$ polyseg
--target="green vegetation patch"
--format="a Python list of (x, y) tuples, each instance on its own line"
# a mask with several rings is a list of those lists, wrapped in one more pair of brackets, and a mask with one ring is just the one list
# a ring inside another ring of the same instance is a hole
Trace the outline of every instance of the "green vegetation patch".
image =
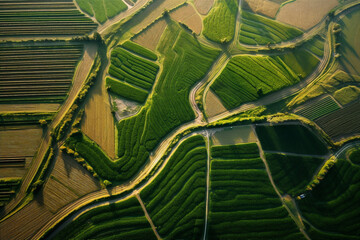
[(236, 16), (238, 11), (238, 0), (217, 0), (211, 10), (207, 17), (203, 20), (204, 28), (203, 33), (208, 39), (216, 42), (223, 43), (231, 41), (234, 37), (235, 25)]
[(340, 108), (336, 102), (329, 96), (326, 97), (321, 99), (312, 104), (308, 104), (302, 108), (300, 105), (301, 110), (296, 111), (296, 114), (303, 116), (311, 120), (314, 120), (318, 118), (326, 115), (339, 109), (341, 109)]
[(274, 154), (266, 153), (266, 160), (268, 163), (272, 176), (277, 187), (278, 187), (282, 194), (286, 193), (294, 197), (304, 192), (306, 187), (311, 181), (317, 169), (324, 159), (320, 158), (301, 156), (296, 156), (281, 154)]
[(259, 150), (257, 145), (253, 143), (248, 143), (246, 144), (228, 145), (216, 146), (212, 146), (211, 149), (211, 156), (214, 158), (228, 159), (239, 158), (251, 158), (255, 157), (259, 155)]
[(130, 100), (136, 101), (140, 103), (144, 103), (145, 102), (147, 98), (148, 92), (144, 90), (133, 86), (124, 82), (119, 81), (110, 77), (109, 77), (107, 78), (106, 79), (106, 84), (109, 88), (109, 92), (110, 91), (118, 95)]
[(358, 148), (352, 148), (348, 153), (348, 157), (351, 162), (355, 164), (359, 164), (360, 166), (360, 147), (356, 147)]
[(38, 121), (42, 120), (45, 120), (46, 122), (50, 122), (53, 118), (55, 114), (54, 112), (34, 113), (21, 112), (17, 113), (0, 113), (0, 125), (14, 125), (33, 124), (37, 124), (41, 123)]
[(94, 16), (98, 22), (102, 24), (103, 23), (117, 15), (121, 12), (125, 11), (128, 8), (126, 4), (121, 0), (76, 0), (76, 2), (79, 6), (81, 10), (91, 16)]
[(129, 40), (122, 44), (122, 47), (132, 52), (140, 55), (151, 60), (157, 61), (157, 55), (150, 50)]
[(138, 201), (134, 196), (129, 199), (118, 203), (111, 203), (111, 204), (95, 208), (81, 215), (56, 234), (54, 238), (55, 240), (70, 239), (106, 239), (104, 240), (113, 239), (132, 239), (136, 240), (149, 239), (156, 239), (156, 237), (148, 222)]
[[(212, 154), (210, 178), (211, 182), (210, 203), (208, 239), (303, 239), (302, 235), (299, 231), (278, 197), (269, 180), (264, 164), (260, 158), (259, 154), (252, 150), (258, 146), (254, 143), (252, 144), (243, 144), (243, 150), (239, 144), (234, 150), (245, 152), (251, 148), (248, 156), (252, 155), (252, 157), (247, 157), (243, 155), (230, 159), (216, 159)], [(238, 155), (234, 151), (233, 157)], [(224, 151), (228, 151), (227, 145)]]
[(289, 125), (273, 125), (275, 126), (260, 125), (256, 126), (256, 131), (264, 151), (270, 151), (287, 152), (300, 154), (319, 155), (324, 155), (329, 152), (327, 148), (324, 144), (316, 135), (306, 127), (302, 125), (298, 124), (294, 125), (293, 124)]
[(354, 101), (358, 99), (360, 95), (360, 88), (356, 86), (346, 86), (334, 92), (333, 96), (340, 104), (345, 105)]
[(145, 203), (148, 212), (160, 236), (164, 239), (201, 239), (204, 228), (205, 208), (206, 167), (207, 155), (203, 136), (194, 136), (184, 141), (171, 157), (166, 165), (159, 175), (141, 192), (141, 197)]
[[(298, 201), (298, 205), (304, 218), (308, 220), (312, 225), (321, 231), (327, 232), (334, 237), (337, 237), (343, 239), (358, 239), (360, 232), (360, 210), (359, 206), (360, 198), (360, 166), (351, 165), (347, 160), (339, 159), (335, 164), (328, 172), (323, 180), (312, 190), (310, 194), (307, 194), (306, 198)], [(311, 234), (310, 236), (313, 240), (314, 239)]]
[(303, 32), (293, 27), (291, 27), (276, 21), (269, 18), (265, 17), (245, 11), (241, 11), (241, 19), (240, 34), (239, 38), (240, 42), (244, 44), (255, 45), (261, 45), (272, 44), (281, 42), (289, 40), (299, 36), (303, 34)]
[(322, 38), (318, 35), (317, 34), (314, 38), (304, 44), (305, 49), (313, 54), (318, 57), (323, 57), (324, 53), (324, 39)]
[(151, 89), (156, 77), (159, 67), (158, 65), (152, 62), (139, 57), (132, 54), (120, 47), (114, 48), (111, 53), (111, 64), (109, 70), (109, 74), (114, 77), (120, 80), (131, 84), (138, 87), (149, 90)]

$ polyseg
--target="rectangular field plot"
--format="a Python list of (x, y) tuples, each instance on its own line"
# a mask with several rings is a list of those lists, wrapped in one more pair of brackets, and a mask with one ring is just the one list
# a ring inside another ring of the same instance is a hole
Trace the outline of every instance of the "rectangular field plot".
[[(211, 152), (212, 159), (211, 161), (210, 184), (211, 188), (210, 195), (209, 229), (207, 235), (207, 239), (304, 239), (297, 227), (295, 223), (290, 217), (270, 183), (264, 164), (260, 158), (257, 144), (249, 144), (219, 147), (212, 147)], [(241, 156), (238, 152), (242, 152)]]
[(272, 125), (274, 126), (266, 125), (260, 125), (256, 126), (256, 132), (258, 136), (264, 151), (268, 151), (287, 152), (300, 154), (319, 155), (324, 155), (328, 153), (328, 150), (326, 146), (320, 139), (320, 138), (307, 128), (300, 124), (289, 124), (287, 125)]
[(314, 120), (337, 110), (340, 109), (340, 108), (336, 102), (329, 96), (326, 97), (321, 99), (310, 104), (311, 103), (299, 107), (299, 110), (295, 111), (296, 114), (303, 116), (311, 120)]
[(79, 44), (67, 44), (57, 45), (43, 44), (44, 45), (22, 46), (0, 46), (0, 67), (2, 70), (0, 73), (0, 103), (29, 102), (40, 102), (44, 103), (57, 102), (62, 102), (66, 97), (72, 83), (73, 76), (77, 62), (82, 54), (83, 45)]
[(21, 181), (21, 179), (17, 178), (13, 178), (9, 179), (5, 178), (0, 178), (0, 207), (7, 203), (15, 193)]
[(77, 35), (83, 35), (91, 32), (97, 25), (78, 10), (72, 1), (66, 0), (44, 1), (10, 1), (0, 0), (0, 37), (23, 36), (36, 36)]
[(234, 145), (240, 143), (256, 142), (256, 137), (251, 126), (236, 126), (234, 127), (227, 127), (213, 133), (211, 137), (212, 143), (214, 145)]

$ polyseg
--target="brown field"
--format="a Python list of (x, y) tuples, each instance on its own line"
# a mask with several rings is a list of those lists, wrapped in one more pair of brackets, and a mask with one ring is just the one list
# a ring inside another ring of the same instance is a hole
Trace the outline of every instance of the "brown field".
[(101, 81), (97, 81), (92, 89), (90, 90), (89, 95), (90, 95), (85, 104), (85, 113), (83, 118), (82, 123), (81, 129), (87, 136), (93, 140), (107, 153), (110, 158), (115, 158), (115, 129), (114, 118), (112, 114), (109, 100), (109, 96), (105, 87), (104, 76)]
[(343, 138), (358, 134), (360, 133), (360, 101), (356, 101), (358, 102), (353, 103), (342, 109), (336, 111), (327, 115), (316, 120), (315, 121), (333, 140), (337, 141)]
[(323, 17), (333, 8), (338, 4), (338, 0), (297, 0), (287, 4), (282, 7), (279, 11), (276, 17), (276, 20), (292, 25), (304, 30), (308, 30), (319, 22), (320, 22)]
[(228, 110), (223, 106), (223, 105), (217, 96), (210, 90), (206, 93), (205, 102), (205, 109), (206, 115), (210, 118), (226, 111)]
[(45, 104), (39, 103), (40, 104), (27, 103), (24, 103), (20, 104), (0, 104), (0, 113), (6, 113), (25, 112), (56, 112), (60, 106), (60, 104), (52, 103), (54, 104)]
[(52, 212), (56, 212), (60, 208), (69, 203), (86, 194), (100, 189), (99, 183), (93, 178), (91, 174), (73, 159), (69, 156), (65, 154), (60, 153), (56, 158), (56, 162), (51, 175), (49, 179), (44, 188), (43, 195), (44, 203)]
[(241, 143), (256, 142), (256, 139), (257, 140), (252, 127), (250, 126), (239, 126), (235, 127), (227, 127), (213, 133), (211, 137), (213, 145), (233, 145)]
[(167, 25), (165, 20), (163, 19), (159, 19), (159, 20), (155, 22), (142, 31), (133, 38), (132, 40), (137, 43), (153, 51), (155, 51), (161, 36), (166, 26)]
[(248, 9), (255, 13), (260, 14), (273, 18), (275, 18), (277, 12), (280, 6), (280, 4), (266, 0), (245, 0), (243, 3), (244, 8), (247, 9)]
[(195, 6), (197, 10), (200, 14), (204, 15), (208, 14), (208, 13), (212, 7), (214, 3), (214, 0), (195, 0), (194, 3)]
[(202, 21), (200, 17), (196, 12), (192, 5), (186, 4), (181, 7), (177, 9), (170, 13), (171, 18), (188, 26), (191, 30), (197, 34), (200, 34), (202, 30)]
[(23, 209), (16, 213), (5, 221), (0, 223), (0, 239), (30, 239), (32, 235), (33, 235), (45, 224), (51, 219), (52, 213), (42, 204), (41, 193), (38, 198), (23, 208)]

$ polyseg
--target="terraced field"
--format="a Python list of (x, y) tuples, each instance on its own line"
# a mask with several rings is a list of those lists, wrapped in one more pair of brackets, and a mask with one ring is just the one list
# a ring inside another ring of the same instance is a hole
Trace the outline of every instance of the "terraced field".
[(239, 37), (240, 43), (252, 45), (263, 45), (277, 43), (290, 40), (303, 34), (302, 31), (290, 26), (288, 26), (268, 18), (255, 14), (245, 11), (241, 11), (241, 18), (240, 35)]
[(41, 1), (12, 1), (0, 0), (0, 37), (9, 37), (30, 36), (34, 37), (39, 35), (44, 36), (82, 35), (90, 33), (97, 25), (91, 20), (78, 11), (72, 0), (55, 0), (47, 2)]
[(6, 46), (4, 45), (0, 47), (0, 67), (2, 70), (0, 73), (1, 82), (0, 83), (1, 88), (0, 93), (0, 103), (31, 102), (51, 103), (56, 102), (60, 103), (64, 101), (71, 86), (72, 80), (76, 65), (82, 55), (83, 45), (79, 44), (44, 44), (29, 46), (24, 45)]
[(5, 205), (11, 198), (15, 193), (19, 186), (21, 181), (21, 179), (17, 178), (7, 179), (9, 178), (0, 178), (0, 207)]
[(360, 208), (359, 210), (358, 204), (360, 197), (358, 193), (360, 188), (360, 184), (359, 180), (360, 174), (360, 166), (352, 165), (347, 161), (340, 158), (329, 171), (323, 180), (311, 192), (305, 199), (297, 201), (304, 218), (312, 224), (309, 234), (313, 239), (334, 239), (338, 238), (345, 239), (357, 239), (360, 233), (359, 229)]
[(203, 33), (208, 39), (219, 43), (223, 43), (228, 42), (232, 40), (234, 36), (235, 25), (236, 15), (238, 11), (238, 0), (217, 0), (211, 10), (207, 16), (203, 21), (204, 27)]
[(149, 224), (139, 203), (135, 197), (132, 197), (124, 201), (96, 208), (89, 211), (82, 215), (73, 222), (73, 224), (69, 225), (57, 234), (54, 239), (100, 239), (143, 239), (145, 235), (147, 239), (156, 239), (156, 238)]
[(283, 207), (279, 198), (270, 183), (264, 164), (260, 158), (257, 144), (251, 143), (228, 146), (217, 146), (211, 148), (211, 169), (210, 178), (211, 182), (210, 203), (208, 239), (305, 239), (298, 229), (296, 225), (288, 214), (287, 210)]
[(295, 111), (296, 114), (303, 116), (311, 120), (314, 120), (337, 110), (340, 109), (340, 108), (336, 102), (329, 96), (326, 97), (321, 99), (311, 104), (306, 104), (306, 106), (301, 107), (300, 105), (299, 110)]
[(172, 156), (160, 174), (145, 189), (141, 191), (141, 197), (145, 204), (147, 210), (160, 236), (164, 239), (200, 239), (204, 230), (205, 208), (206, 168), (206, 163), (207, 155), (204, 140), (202, 136), (194, 136), (183, 142)]

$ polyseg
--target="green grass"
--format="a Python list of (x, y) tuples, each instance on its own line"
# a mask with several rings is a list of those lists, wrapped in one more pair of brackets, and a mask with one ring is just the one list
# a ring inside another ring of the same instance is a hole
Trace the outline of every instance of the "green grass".
[(206, 166), (206, 161), (207, 157), (204, 138), (198, 135), (185, 140), (179, 147), (171, 157), (169, 161), (161, 172), (141, 193), (141, 197), (154, 224), (157, 228), (159, 235), (164, 239), (201, 239), (204, 227), (205, 207)]
[(109, 92), (110, 91), (118, 95), (130, 100), (136, 101), (140, 103), (144, 103), (145, 102), (147, 98), (148, 92), (142, 89), (137, 88), (124, 82), (119, 81), (110, 77), (109, 77), (107, 78), (106, 79), (106, 84), (109, 88)]
[(304, 218), (321, 231), (325, 231), (331, 235), (339, 234), (343, 234), (342, 236), (338, 236), (338, 239), (350, 239), (343, 235), (353, 236), (353, 239), (357, 239), (360, 234), (360, 210), (359, 206), (360, 196), (360, 166), (354, 166), (345, 160), (339, 159), (326, 175), (324, 179), (308, 194), (306, 198), (298, 201), (298, 205)]
[(311, 120), (314, 120), (337, 110), (340, 109), (340, 108), (334, 100), (329, 96), (326, 97), (310, 105), (307, 105), (299, 110), (300, 111), (296, 111), (296, 114), (303, 116)]
[(54, 240), (68, 239), (106, 239), (136, 239), (140, 240), (145, 239), (156, 239), (156, 237), (148, 222), (138, 201), (135, 197), (131, 198), (121, 202), (95, 208), (83, 214), (75, 220), (73, 221), (55, 235)]
[(135, 43), (129, 40), (122, 44), (122, 47), (132, 52), (140, 55), (151, 60), (157, 61), (157, 55), (150, 50)]
[(324, 53), (324, 39), (323, 39), (318, 35), (317, 34), (314, 38), (304, 44), (305, 49), (311, 52), (315, 55), (319, 57), (323, 57)]
[(345, 105), (354, 101), (358, 99), (360, 95), (360, 88), (356, 86), (347, 86), (338, 90), (333, 93), (334, 98), (342, 105)]
[(294, 197), (304, 192), (305, 192), (305, 188), (311, 181), (315, 172), (324, 159), (320, 158), (309, 157), (301, 156), (294, 156), (282, 154), (274, 154), (266, 153), (266, 160), (268, 164), (273, 178), (276, 185), (279, 189), (282, 195), (286, 193)]
[(235, 25), (236, 15), (238, 11), (238, 0), (217, 0), (211, 10), (207, 17), (203, 20), (204, 28), (203, 33), (205, 37), (206, 37), (210, 40), (220, 43), (227, 42), (231, 41), (234, 37)]
[(324, 143), (307, 128), (300, 124), (298, 125), (282, 125), (266, 126), (262, 125), (256, 126), (256, 132), (258, 136), (264, 151), (273, 151), (295, 153), (300, 154), (323, 155), (329, 152)]
[(293, 27), (288, 26), (266, 17), (265, 17), (245, 11), (241, 11), (241, 18), (240, 35), (239, 37), (240, 43), (252, 45), (261, 45), (272, 44), (290, 40), (303, 34), (303, 32)]
[(120, 80), (131, 84), (132, 85), (145, 89), (150, 90), (152, 87), (156, 78), (159, 67), (157, 64), (134, 55), (120, 47), (114, 48), (111, 53), (111, 64), (109, 70), (109, 74), (114, 77)]
[(220, 75), (211, 86), (211, 88), (216, 94), (227, 109), (232, 109), (244, 103), (256, 100), (257, 99), (264, 95), (280, 89), (284, 87), (292, 85), (300, 80), (296, 74), (279, 57), (259, 56), (238, 56), (232, 58)]
[[(282, 205), (270, 182), (263, 163), (259, 155), (258, 151), (253, 151), (258, 146), (254, 143), (252, 144), (237, 145), (236, 150), (233, 154), (234, 158), (228, 159), (221, 159), (215, 158), (212, 154), (210, 178), (211, 182), (208, 240), (209, 239), (304, 239), (286, 210)], [(237, 155), (236, 152), (240, 151), (245, 153), (249, 149), (247, 156)], [(229, 148), (226, 146), (224, 152), (228, 152)], [(242, 150), (241, 146), (245, 147)]]
[(77, 5), (78, 4), (82, 11), (83, 11), (89, 15), (95, 17), (98, 22), (102, 24), (103, 23), (117, 15), (121, 12), (127, 10), (127, 5), (121, 0), (76, 0)]
[(255, 157), (259, 155), (259, 150), (257, 145), (253, 143), (248, 143), (246, 144), (229, 145), (213, 146), (211, 148), (211, 156), (214, 158), (218, 158), (225, 159), (230, 158), (228, 159), (237, 158), (251, 158)]
[(351, 150), (349, 154), (349, 159), (352, 163), (357, 164), (359, 164), (360, 166), (360, 148), (355, 148), (351, 149)]

